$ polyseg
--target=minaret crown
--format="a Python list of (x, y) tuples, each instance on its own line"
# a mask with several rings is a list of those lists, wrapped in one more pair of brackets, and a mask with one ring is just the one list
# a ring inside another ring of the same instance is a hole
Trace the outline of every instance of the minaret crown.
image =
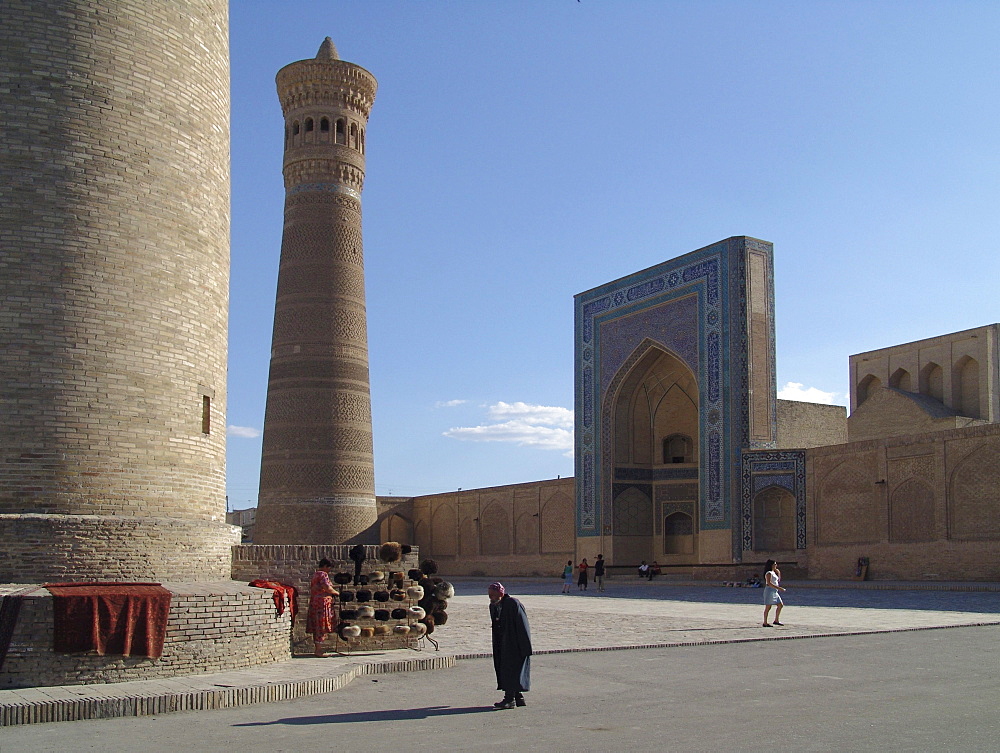
[(339, 56), (336, 48), (331, 38), (327, 36), (321, 45), (316, 56), (316, 59), (321, 60), (339, 60)]

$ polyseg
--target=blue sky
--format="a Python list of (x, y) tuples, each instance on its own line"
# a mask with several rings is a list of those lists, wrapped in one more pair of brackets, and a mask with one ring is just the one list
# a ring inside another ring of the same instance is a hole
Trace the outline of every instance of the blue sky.
[(255, 506), (284, 197), (281, 174), (282, 118), (274, 87), (274, 74), (289, 62), (314, 56), (325, 35), (333, 38), (341, 57), (373, 72), (380, 85), (367, 132), (367, 172), (363, 204), (377, 494), (415, 495), (572, 475), (573, 294), (731, 236), (750, 235), (775, 243), (778, 385), (784, 397), (845, 404), (850, 354), (1000, 321), (995, 290), (1000, 269), (995, 237), (1000, 189), (999, 2), (839, 0), (835, 2), (554, 0), (231, 1), (232, 108), (232, 258), (228, 411), (228, 494), (233, 509)]

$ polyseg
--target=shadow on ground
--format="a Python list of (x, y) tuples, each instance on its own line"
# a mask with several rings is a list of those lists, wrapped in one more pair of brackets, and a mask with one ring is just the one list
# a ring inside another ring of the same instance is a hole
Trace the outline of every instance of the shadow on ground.
[(364, 722), (379, 722), (417, 720), (440, 716), (449, 716), (492, 712), (497, 710), (490, 706), (464, 707), (433, 706), (413, 709), (396, 709), (315, 716), (290, 717), (266, 722), (254, 722), (234, 724), (233, 727), (250, 727), (280, 725), (346, 724)]

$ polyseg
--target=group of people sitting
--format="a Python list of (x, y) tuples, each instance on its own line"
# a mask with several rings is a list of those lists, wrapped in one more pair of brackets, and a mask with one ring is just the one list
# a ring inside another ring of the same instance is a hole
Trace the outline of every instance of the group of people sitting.
[(758, 575), (753, 575), (747, 578), (745, 582), (741, 581), (729, 581), (723, 582), (723, 586), (730, 587), (738, 587), (759, 588), (764, 587), (761, 580)]
[(651, 566), (644, 560), (642, 560), (638, 568), (638, 576), (650, 580), (654, 577), (661, 574), (661, 569), (657, 561), (654, 561)]

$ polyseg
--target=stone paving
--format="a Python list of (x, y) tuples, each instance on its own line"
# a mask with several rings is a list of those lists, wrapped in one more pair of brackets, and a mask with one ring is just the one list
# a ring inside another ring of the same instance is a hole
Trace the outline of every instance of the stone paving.
[[(536, 653), (786, 639), (1000, 624), (1000, 584), (974, 583), (786, 582), (784, 627), (762, 628), (761, 589), (721, 587), (717, 584), (619, 579), (608, 581), (604, 594), (593, 589), (562, 594), (560, 579), (511, 579), (505, 582), (510, 592), (523, 601), (529, 616)], [(290, 699), (339, 689), (363, 674), (451, 667), (457, 660), (490, 655), (486, 589), (490, 579), (454, 578), (457, 595), (449, 602), (448, 623), (434, 631), (441, 650), (422, 640), (422, 649), (297, 658), (291, 661), (240, 671), (102, 685), (47, 687), (0, 691), (0, 726), (18, 724), (165, 713), (173, 711), (219, 708)]]

